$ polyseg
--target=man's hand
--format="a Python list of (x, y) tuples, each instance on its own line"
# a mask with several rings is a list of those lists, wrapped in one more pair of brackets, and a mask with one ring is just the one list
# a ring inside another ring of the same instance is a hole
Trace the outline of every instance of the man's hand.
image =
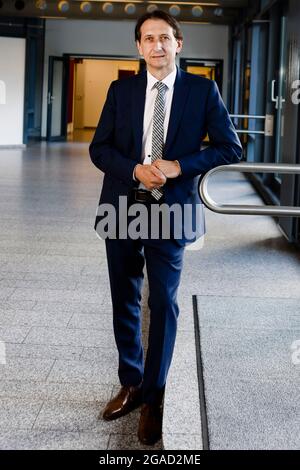
[(152, 165), (159, 169), (167, 178), (174, 178), (178, 177), (181, 173), (181, 171), (180, 164), (176, 161), (170, 161), (161, 159), (157, 159)]
[(145, 164), (146, 165), (137, 164), (135, 168), (134, 175), (136, 179), (143, 183), (146, 188), (150, 190), (162, 187), (165, 183), (167, 179), (163, 172), (152, 164), (151, 165)]

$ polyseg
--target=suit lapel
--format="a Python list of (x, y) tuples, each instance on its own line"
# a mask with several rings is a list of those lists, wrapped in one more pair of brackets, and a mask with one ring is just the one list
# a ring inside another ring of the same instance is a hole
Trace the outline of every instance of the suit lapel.
[(177, 67), (177, 72), (176, 79), (174, 85), (174, 89), (172, 102), (167, 134), (164, 149), (164, 158), (168, 159), (168, 152), (176, 135), (177, 130), (181, 119), (185, 104), (188, 95), (189, 89), (186, 78), (181, 69)]
[(132, 103), (132, 122), (134, 134), (135, 151), (136, 159), (140, 161), (142, 150), (143, 126), (144, 109), (145, 105), (145, 100), (147, 81), (147, 75), (145, 70), (137, 76), (137, 84), (134, 83), (132, 89), (132, 97), (131, 95)]
[[(134, 134), (134, 141), (136, 154), (136, 158), (139, 162), (142, 151), (143, 125), (147, 80), (147, 72), (145, 70), (137, 76), (137, 83), (132, 86), (132, 122)], [(177, 73), (175, 82), (169, 122), (165, 146), (164, 147), (164, 158), (168, 158), (168, 152), (175, 137), (182, 115), (189, 90), (186, 79), (180, 68), (177, 68)]]

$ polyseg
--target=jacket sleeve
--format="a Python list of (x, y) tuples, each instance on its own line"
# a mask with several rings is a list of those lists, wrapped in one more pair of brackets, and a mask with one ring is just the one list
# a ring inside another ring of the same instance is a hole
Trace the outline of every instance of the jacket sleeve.
[(90, 156), (92, 161), (96, 167), (109, 176), (111, 176), (119, 180), (128, 185), (132, 185), (133, 181), (133, 170), (137, 163), (119, 152), (114, 144), (115, 124), (115, 119), (116, 107), (114, 86), (115, 88), (115, 82), (112, 82), (109, 88), (107, 96), (95, 134), (89, 148)]
[(208, 147), (195, 153), (183, 156), (177, 159), (180, 164), (182, 172), (181, 178), (192, 177), (202, 174), (217, 166), (239, 162), (242, 156), (242, 147), (227, 110), (221, 97), (215, 81), (212, 81), (207, 100), (206, 115), (206, 124), (210, 142)]

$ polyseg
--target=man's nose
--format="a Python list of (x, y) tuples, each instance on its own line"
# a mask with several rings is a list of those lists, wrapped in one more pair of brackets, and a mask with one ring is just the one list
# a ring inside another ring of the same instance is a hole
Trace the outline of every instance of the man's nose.
[(156, 51), (159, 50), (163, 49), (162, 48), (162, 42), (159, 40), (158, 39), (155, 43), (154, 47)]

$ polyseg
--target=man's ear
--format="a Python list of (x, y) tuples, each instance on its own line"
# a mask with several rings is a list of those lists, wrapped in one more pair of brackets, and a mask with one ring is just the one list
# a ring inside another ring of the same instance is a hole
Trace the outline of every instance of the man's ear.
[(143, 54), (141, 50), (141, 46), (139, 41), (137, 39), (136, 44), (136, 46), (140, 55), (144, 55)]
[(183, 44), (183, 40), (181, 39), (177, 39), (177, 48), (180, 48), (178, 49), (180, 50), (176, 51), (176, 55), (182, 50)]

